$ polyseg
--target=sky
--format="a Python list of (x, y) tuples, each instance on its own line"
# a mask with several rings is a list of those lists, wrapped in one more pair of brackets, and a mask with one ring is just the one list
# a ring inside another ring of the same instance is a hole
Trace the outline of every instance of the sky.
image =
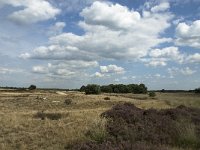
[(102, 85), (113, 84), (136, 84), (143, 83), (151, 90), (167, 89), (186, 90), (194, 89), (200, 86), (200, 0), (72, 0), (0, 0), (0, 86), (27, 87), (32, 84), (42, 88), (79, 88), (83, 85), (92, 84), (98, 84)]

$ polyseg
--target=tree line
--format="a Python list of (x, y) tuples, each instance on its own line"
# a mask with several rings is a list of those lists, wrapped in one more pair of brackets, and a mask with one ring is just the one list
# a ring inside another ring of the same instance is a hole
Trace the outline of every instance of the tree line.
[(81, 92), (85, 92), (87, 94), (100, 94), (101, 92), (106, 93), (127, 93), (142, 94), (146, 94), (147, 92), (147, 87), (143, 84), (130, 84), (126, 85), (122, 84), (116, 84), (102, 85), (102, 86), (95, 84), (89, 84), (86, 86), (83, 85), (80, 89)]

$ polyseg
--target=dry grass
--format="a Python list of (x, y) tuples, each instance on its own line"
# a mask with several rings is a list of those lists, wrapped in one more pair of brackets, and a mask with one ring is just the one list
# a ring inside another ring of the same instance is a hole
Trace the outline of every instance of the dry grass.
[(158, 99), (165, 101), (166, 103), (172, 107), (175, 107), (181, 104), (182, 105), (184, 105), (190, 107), (200, 107), (200, 94), (188, 93), (156, 93)]
[[(180, 104), (184, 104), (194, 106), (200, 106), (200, 97), (193, 94), (173, 94), (163, 93), (161, 94), (157, 93), (157, 99), (149, 99), (147, 95), (137, 95), (131, 94), (127, 95), (123, 94), (113, 94), (91, 95), (84, 95), (83, 93), (75, 92), (66, 92), (65, 94), (54, 91), (36, 91), (31, 93), (27, 91), (23, 92), (7, 91), (0, 91), (0, 150), (9, 150), (18, 149), (22, 150), (49, 149), (47, 150), (63, 149), (66, 145), (74, 143), (76, 140), (83, 141), (87, 138), (85, 135), (88, 130), (94, 129), (94, 126), (101, 122), (100, 114), (114, 105), (118, 103), (130, 102), (134, 103), (137, 107), (144, 108), (155, 108), (162, 109), (176, 106)], [(59, 120), (55, 120), (35, 118), (34, 115), (41, 111), (48, 113), (59, 113), (63, 116)], [(64, 104), (66, 99), (72, 99), (72, 104), (68, 105)], [(111, 97), (109, 101), (103, 99), (107, 96)]]

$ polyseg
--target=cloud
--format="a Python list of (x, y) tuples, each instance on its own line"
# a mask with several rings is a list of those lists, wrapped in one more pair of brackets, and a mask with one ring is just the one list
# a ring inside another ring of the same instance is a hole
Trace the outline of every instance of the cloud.
[(52, 26), (50, 27), (48, 33), (46, 33), (50, 36), (55, 36), (62, 33), (64, 28), (66, 25), (66, 23), (64, 22), (57, 22)]
[(186, 57), (187, 59), (187, 55), (183, 53), (180, 52), (178, 47), (171, 46), (169, 47), (165, 47), (161, 49), (154, 49), (150, 50), (148, 56), (149, 54), (149, 57), (143, 58), (140, 59), (140, 61), (145, 63), (146, 66), (158, 67), (159, 66), (166, 66), (169, 61), (171, 61), (176, 62), (180, 64), (185, 63), (187, 62)]
[(188, 67), (185, 68), (180, 70), (180, 72), (184, 75), (191, 75), (195, 73), (196, 71), (191, 69)]
[(190, 24), (184, 23), (186, 22), (181, 23), (180, 22), (176, 28), (176, 39), (175, 43), (180, 46), (189, 46), (195, 48), (200, 49), (200, 34), (199, 36), (200, 30), (200, 20), (197, 20), (195, 21)]
[(1, 0), (0, 3), (2, 5), (10, 5), (14, 7), (21, 8), (21, 9), (15, 11), (11, 14), (9, 16), (10, 19), (15, 22), (22, 24), (28, 24), (46, 20), (54, 18), (57, 15), (61, 12), (58, 8), (53, 7), (48, 1), (44, 0), (32, 0), (34, 1), (26, 0)]
[(170, 27), (170, 21), (174, 16), (168, 12), (156, 13), (149, 11), (149, 16), (145, 16), (136, 11), (130, 9), (122, 5), (96, 1), (90, 6), (82, 10), (80, 14), (84, 19), (77, 24), (86, 32), (82, 35), (77, 35), (73, 33), (63, 33), (59, 35), (52, 36), (49, 41), (49, 45), (39, 47), (34, 49), (32, 53), (24, 54), (20, 56), (28, 56), (33, 59), (40, 59), (63, 60), (83, 60), (87, 61), (98, 60), (135, 60), (142, 57), (146, 56), (151, 48), (163, 43), (172, 41), (170, 38), (161, 38), (160, 34)]
[[(170, 22), (173, 17), (173, 15), (164, 9), (160, 14), (160, 11), (151, 12), (151, 7), (149, 10), (145, 9), (145, 14), (134, 10), (122, 5), (104, 2), (96, 1), (91, 6), (87, 7), (81, 11), (80, 16), (84, 19), (77, 23), (84, 30), (84, 34), (80, 35), (68, 32), (64, 32), (60, 34), (51, 36), (47, 45), (37, 47), (27, 54), (27, 52), (20, 55), (21, 58), (43, 60), (51, 62), (57, 61), (57, 65), (52, 68), (48, 68), (48, 72), (46, 75), (66, 77), (78, 75), (82, 72), (86, 73), (87, 68), (82, 69), (82, 68), (76, 70), (70, 67), (63, 68), (58, 68), (63, 61), (66, 65), (69, 62), (80, 62), (85, 63), (97, 61), (124, 60), (137, 61), (144, 57), (148, 56), (149, 51), (160, 44), (168, 42), (171, 42), (171, 38), (160, 37), (163, 32), (172, 24)], [(109, 65), (107, 66), (100, 66), (100, 71), (93, 74), (93, 76), (100, 77), (117, 74), (121, 74), (125, 72), (124, 68), (113, 65)], [(165, 66), (167, 62), (162, 59), (156, 58), (147, 64), (151, 66)], [(39, 73), (44, 71), (40, 68), (35, 71), (33, 67), (33, 72)], [(96, 67), (90, 66), (91, 69)], [(79, 66), (80, 64), (74, 63)], [(161, 63), (160, 60), (163, 60)]]
[(111, 74), (109, 73), (113, 74), (111, 73), (118, 74), (123, 74), (125, 72), (124, 68), (116, 66), (117, 65), (109, 65), (107, 66), (100, 66), (100, 69), (101, 73), (105, 73), (104, 74), (106, 73)]
[(151, 75), (153, 74), (144, 75), (144, 78), (149, 79), (163, 79), (167, 77), (164, 75), (162, 75), (158, 73), (157, 73), (155, 74)]
[(44, 74), (48, 72), (48, 69), (46, 67), (42, 66), (34, 66), (32, 70), (34, 73)]
[(0, 67), (0, 74), (4, 74), (11, 73), (14, 71), (11, 69)]
[(113, 5), (113, 4), (104, 3), (98, 2), (94, 2), (92, 6), (84, 9), (83, 10), (80, 14), (83, 18), (84, 16), (85, 22), (86, 24), (95, 25), (102, 25), (108, 27), (109, 27), (112, 29), (124, 29), (131, 28), (131, 26), (135, 25), (141, 18), (140, 14), (138, 12), (134, 11), (128, 11), (130, 10), (126, 7), (122, 6), (118, 4)]
[[(64, 12), (64, 14), (67, 13), (71, 13), (71, 12), (75, 13), (80, 11), (81, 10), (85, 7), (91, 4), (95, 1), (98, 1), (96, 0), (48, 0), (58, 7), (62, 9), (62, 12)], [(104, 0), (100, 0), (102, 1)]]
[(154, 59), (150, 60), (147, 64), (146, 62), (146, 66), (158, 67), (159, 66), (166, 66), (167, 64), (165, 61), (161, 60), (155, 60)]
[(125, 69), (116, 65), (110, 64), (111, 65), (103, 66), (99, 66), (100, 71), (95, 73), (91, 75), (91, 77), (95, 77), (99, 78), (106, 77), (110, 77), (112, 75), (123, 74), (125, 73)]
[(177, 48), (179, 47), (175, 47), (171, 46), (172, 47), (168, 47), (160, 49), (154, 49), (150, 51), (149, 56), (155, 58), (166, 58), (166, 59), (175, 61), (181, 63), (184, 61), (185, 55), (180, 53), (179, 49)]
[(187, 60), (191, 63), (200, 63), (200, 53), (194, 53), (196, 54), (189, 55), (187, 58)]
[(34, 49), (32, 54), (26, 53), (20, 55), (21, 58), (25, 58), (25, 59), (29, 58), (33, 59), (48, 60), (79, 60), (90, 61), (95, 59), (95, 56), (91, 55), (91, 54), (81, 50), (76, 47), (64, 45), (57, 44), (53, 45), (55, 44), (48, 46), (41, 46), (35, 49)]
[(170, 6), (169, 2), (165, 2), (161, 3), (159, 5), (155, 6), (152, 8), (151, 9), (152, 12), (158, 12), (165, 11), (170, 8)]
[(98, 62), (94, 61), (89, 62), (81, 61), (75, 61), (71, 60), (69, 61), (64, 61), (60, 62), (60, 61), (52, 63), (48, 63), (48, 65), (46, 66), (35, 66), (32, 68), (32, 72), (35, 73), (39, 74), (43, 74), (47, 76), (52, 77), (68, 78), (68, 79), (76, 77), (85, 76), (86, 72), (84, 71), (88, 68), (98, 67)]
[(4, 74), (17, 73), (23, 72), (23, 70), (21, 69), (16, 69), (4, 67), (0, 67), (0, 74)]
[(170, 78), (174, 78), (174, 76), (181, 74), (187, 76), (194, 74), (196, 71), (197, 70), (193, 70), (188, 67), (182, 68), (181, 69), (176, 67), (171, 67), (173, 68), (169, 68), (167, 69), (169, 74), (170, 74)]
[(22, 53), (24, 54), (20, 54), (19, 58), (26, 59), (31, 58), (31, 55), (28, 53)]
[(99, 72), (97, 72), (93, 74), (92, 73), (91, 77), (95, 77), (100, 78), (105, 76), (105, 75)]

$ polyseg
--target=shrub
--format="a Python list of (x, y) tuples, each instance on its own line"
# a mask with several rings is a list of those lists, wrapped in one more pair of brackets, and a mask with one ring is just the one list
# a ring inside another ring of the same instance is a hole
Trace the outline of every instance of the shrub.
[[(146, 110), (140, 109), (129, 103), (119, 104), (115, 106), (110, 110), (103, 113), (102, 116), (110, 119), (112, 121), (108, 121), (107, 128), (108, 133), (113, 137), (114, 137), (116, 141), (129, 141), (132, 143), (143, 141), (156, 145), (165, 144), (174, 146), (180, 146), (180, 139), (186, 143), (188, 143), (184, 147), (200, 148), (199, 142), (197, 135), (199, 135), (200, 130), (200, 109), (194, 109), (181, 106), (174, 109), (160, 110), (160, 111), (153, 109)], [(190, 120), (191, 118), (191, 122), (189, 125), (187, 122), (179, 121), (183, 119), (186, 120)], [(197, 128), (194, 132), (193, 124)], [(184, 130), (180, 131), (180, 125)]]
[(192, 146), (193, 148), (197, 147), (200, 142), (198, 139), (195, 126), (191, 121), (185, 120), (179, 120), (181, 121), (177, 122), (176, 126), (177, 126), (178, 135), (179, 135), (177, 139), (177, 145), (181, 146), (182, 147), (188, 147), (188, 145)]
[(36, 118), (40, 118), (42, 120), (47, 119), (54, 120), (58, 120), (62, 118), (62, 114), (60, 113), (46, 113), (43, 111), (41, 112), (39, 112), (33, 116)]
[(156, 93), (154, 92), (149, 92), (149, 97), (155, 97), (156, 95)]
[(36, 86), (34, 85), (30, 85), (28, 89), (31, 90), (35, 90), (36, 88)]
[(105, 97), (104, 100), (110, 100), (110, 97)]
[(85, 93), (88, 94), (100, 94), (101, 92), (100, 86), (95, 84), (88, 84), (85, 88)]
[(70, 99), (66, 99), (64, 103), (67, 105), (70, 105), (72, 102), (72, 100)]
[(103, 118), (99, 120), (95, 120), (90, 128), (86, 133), (86, 135), (90, 140), (95, 142), (100, 143), (104, 142), (106, 139), (108, 134), (106, 130), (106, 119)]

